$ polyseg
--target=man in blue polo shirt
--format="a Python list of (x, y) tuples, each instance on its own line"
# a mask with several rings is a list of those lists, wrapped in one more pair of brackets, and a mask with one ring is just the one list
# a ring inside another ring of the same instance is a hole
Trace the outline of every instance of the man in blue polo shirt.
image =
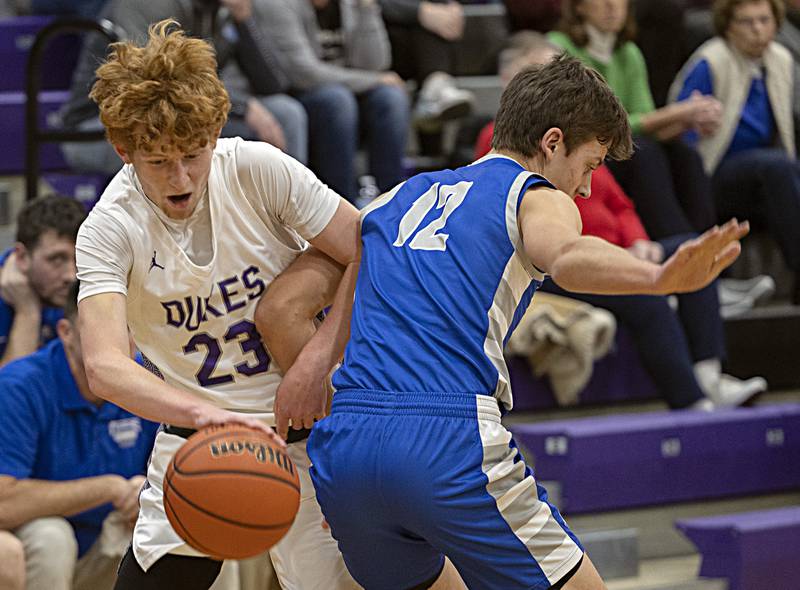
[(37, 352), (0, 369), (0, 530), (12, 532), (23, 543), (26, 566), (27, 589), (65, 590), (75, 588), (112, 588), (117, 563), (128, 542), (138, 510), (138, 497), (157, 426), (93, 395), (88, 388), (77, 327), (77, 282), (69, 291), (62, 319), (56, 325), (58, 337)]
[(31, 201), (21, 211), (17, 220), (17, 241), (14, 247), (0, 254), (0, 366), (33, 352), (46, 342), (54, 338), (56, 322), (62, 317), (61, 309), (66, 299), (69, 287), (75, 279), (75, 241), (78, 229), (85, 217), (84, 207), (74, 199), (53, 195)]

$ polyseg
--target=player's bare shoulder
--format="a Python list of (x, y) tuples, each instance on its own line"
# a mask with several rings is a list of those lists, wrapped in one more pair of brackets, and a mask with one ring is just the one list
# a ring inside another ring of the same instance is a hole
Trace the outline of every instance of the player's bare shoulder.
[(535, 185), (528, 189), (522, 199), (518, 214), (518, 219), (521, 229), (532, 223), (549, 223), (556, 222), (567, 225), (574, 225), (580, 233), (582, 229), (582, 223), (579, 210), (573, 199), (563, 191), (544, 185)]

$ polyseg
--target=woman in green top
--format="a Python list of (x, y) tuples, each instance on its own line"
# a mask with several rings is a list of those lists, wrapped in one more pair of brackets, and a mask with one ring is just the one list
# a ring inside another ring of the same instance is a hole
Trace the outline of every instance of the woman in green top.
[(628, 112), (637, 147), (634, 157), (627, 162), (609, 163), (612, 172), (633, 200), (649, 234), (655, 239), (707, 229), (716, 221), (709, 182), (697, 153), (680, 139), (682, 132), (693, 129), (702, 134), (712, 134), (719, 122), (722, 107), (714, 98), (697, 94), (682, 102), (656, 109), (648, 84), (647, 70), (641, 52), (633, 42), (635, 27), (628, 0), (564, 0), (560, 31), (549, 33), (550, 40), (594, 68), (603, 75)]

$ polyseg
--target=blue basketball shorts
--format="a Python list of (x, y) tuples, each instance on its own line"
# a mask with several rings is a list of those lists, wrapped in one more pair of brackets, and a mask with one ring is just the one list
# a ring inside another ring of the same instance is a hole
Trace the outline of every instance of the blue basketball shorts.
[(320, 504), (353, 578), (368, 590), (405, 590), (435, 579), (443, 567), (445, 554), (452, 561), (469, 588), (506, 590), (550, 588), (580, 563), (583, 549), (526, 465), (509, 432), (502, 426), (497, 400), (485, 395), (340, 390), (334, 395), (331, 415), (315, 425), (307, 447), (313, 464), (311, 474)]

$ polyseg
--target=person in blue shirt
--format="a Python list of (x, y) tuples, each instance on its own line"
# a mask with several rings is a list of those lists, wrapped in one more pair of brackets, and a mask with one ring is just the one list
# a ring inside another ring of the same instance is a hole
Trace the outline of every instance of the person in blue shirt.
[(75, 242), (78, 229), (85, 217), (83, 206), (77, 201), (67, 197), (53, 195), (39, 198), (26, 204), (17, 217), (17, 239), (14, 247), (0, 254), (0, 366), (33, 352), (56, 335), (56, 323), (62, 316), (61, 308), (65, 303), (69, 288), (76, 276), (75, 255)]
[(138, 513), (138, 497), (158, 425), (136, 416), (90, 393), (82, 360), (80, 338), (77, 327), (77, 283), (72, 284), (64, 311), (65, 315), (56, 325), (58, 337), (33, 354), (17, 360), (0, 370), (0, 487), (0, 531), (12, 532), (24, 545), (27, 589), (64, 590), (85, 587), (99, 590), (112, 587), (118, 562), (130, 540), (133, 523)]
[[(589, 196), (592, 172), (606, 158), (630, 157), (632, 142), (626, 111), (598, 73), (570, 57), (562, 56), (546, 64), (521, 71), (508, 85), (501, 99), (490, 154), (467, 167), (415, 175), (375, 201), (361, 212), (361, 259), (355, 289), (349, 339), (341, 368), (333, 376), (334, 393), (330, 415), (314, 425), (308, 444), (313, 481), (322, 510), (353, 577), (368, 590), (421, 588), (542, 589), (598, 590), (605, 587), (589, 558), (525, 463), (511, 435), (501, 423), (501, 415), (512, 408), (511, 386), (502, 348), (546, 274), (567, 290), (605, 294), (665, 294), (691, 292), (707, 285), (736, 258), (748, 226), (734, 220), (685, 243), (661, 265), (636, 258), (627, 251), (595, 237), (581, 235), (580, 216), (571, 196)], [(321, 389), (332, 363), (326, 344), (332, 331), (323, 324), (285, 375), (278, 391), (290, 396)], [(274, 281), (261, 304), (274, 314), (280, 301), (291, 302), (277, 313), (310, 313), (303, 306), (303, 273), (294, 273), (293, 281)]]
[[(775, 238), (790, 269), (800, 276), (800, 167), (797, 162), (794, 109), (799, 97), (795, 95), (795, 66), (790, 52), (774, 40), (784, 16), (784, 4), (779, 0), (717, 0), (713, 8), (716, 36), (698, 48), (678, 75), (671, 89), (671, 99), (679, 101), (694, 94), (713, 95), (725, 106), (719, 127), (713, 133), (703, 136), (690, 132), (686, 138), (697, 146), (707, 172), (712, 176), (712, 187), (719, 219), (734, 215), (751, 219), (756, 227), (763, 227)], [(794, 303), (800, 303), (800, 280), (795, 280)]]

